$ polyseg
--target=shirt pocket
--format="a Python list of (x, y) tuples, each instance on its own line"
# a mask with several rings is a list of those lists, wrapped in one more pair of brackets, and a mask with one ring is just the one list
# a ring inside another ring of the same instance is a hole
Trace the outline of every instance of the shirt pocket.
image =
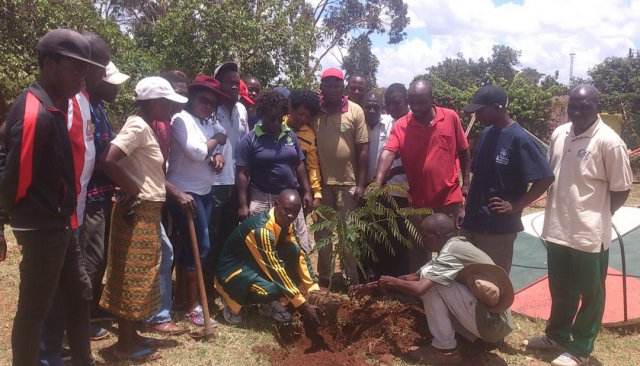
[(453, 144), (453, 135), (441, 134), (436, 136), (435, 137), (435, 147), (440, 151), (438, 152), (443, 152), (450, 153), (453, 149), (454, 151)]

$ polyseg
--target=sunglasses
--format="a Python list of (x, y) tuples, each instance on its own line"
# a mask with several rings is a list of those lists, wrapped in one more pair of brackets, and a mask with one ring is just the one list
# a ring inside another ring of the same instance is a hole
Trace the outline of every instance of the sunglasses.
[(208, 105), (215, 108), (217, 107), (217, 100), (213, 99), (210, 99), (203, 96), (201, 96), (197, 98), (197, 101), (201, 104)]

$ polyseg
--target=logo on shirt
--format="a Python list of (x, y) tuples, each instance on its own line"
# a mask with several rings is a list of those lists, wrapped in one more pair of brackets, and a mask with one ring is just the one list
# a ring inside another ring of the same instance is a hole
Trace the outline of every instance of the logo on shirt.
[(293, 140), (291, 136), (287, 136), (286, 145), (293, 145)]
[(508, 165), (509, 163), (509, 150), (502, 147), (500, 152), (496, 157), (496, 163), (504, 165)]
[(584, 160), (588, 158), (590, 154), (590, 152), (585, 149), (579, 149), (577, 153), (577, 157)]
[(86, 140), (89, 141), (93, 141), (94, 139), (94, 132), (93, 125), (91, 121), (92, 120), (87, 120), (86, 136)]

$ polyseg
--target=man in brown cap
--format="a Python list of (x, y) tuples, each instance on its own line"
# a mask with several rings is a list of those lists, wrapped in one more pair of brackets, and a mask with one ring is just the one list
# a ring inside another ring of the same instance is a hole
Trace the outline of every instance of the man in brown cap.
[(378, 281), (357, 287), (351, 294), (357, 297), (376, 291), (394, 291), (411, 296), (420, 297), (423, 303), (430, 333), (434, 336), (430, 346), (417, 348), (409, 352), (409, 356), (423, 363), (436, 364), (461, 363), (462, 357), (457, 349), (456, 332), (462, 335), (470, 341), (477, 339), (493, 343), (501, 340), (510, 333), (513, 328), (509, 309), (514, 299), (513, 287), (506, 272), (494, 264), (490, 257), (461, 236), (456, 236), (456, 226), (449, 216), (443, 213), (436, 213), (425, 218), (420, 225), (426, 250), (438, 252), (437, 256), (421, 268), (418, 272), (399, 277), (382, 276)]
[(74, 365), (94, 365), (89, 338), (89, 312), (91, 297), (91, 285), (83, 265), (81, 251), (71, 227), (71, 218), (76, 208), (76, 192), (72, 151), (67, 124), (67, 113), (70, 101), (80, 90), (89, 65), (104, 66), (91, 61), (91, 47), (83, 35), (68, 29), (56, 29), (46, 34), (38, 43), (38, 62), (41, 72), (39, 79), (16, 99), (7, 117), (5, 144), (7, 148), (7, 162), (0, 184), (0, 205), (8, 210), (13, 233), (22, 249), (23, 257), (20, 267), (20, 282), (18, 306), (14, 321), (12, 337), (13, 365), (34, 365), (36, 361), (43, 322), (52, 305), (55, 293), (59, 288), (63, 297), (67, 324), (67, 333)]

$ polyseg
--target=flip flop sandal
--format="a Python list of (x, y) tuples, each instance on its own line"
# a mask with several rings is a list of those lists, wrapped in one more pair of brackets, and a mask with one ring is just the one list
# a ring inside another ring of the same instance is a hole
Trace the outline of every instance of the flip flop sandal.
[(114, 358), (120, 362), (125, 361), (142, 362), (146, 362), (156, 360), (161, 358), (161, 355), (156, 351), (149, 348), (146, 348), (139, 351), (133, 352), (122, 356), (118, 356), (116, 351), (113, 354)]

